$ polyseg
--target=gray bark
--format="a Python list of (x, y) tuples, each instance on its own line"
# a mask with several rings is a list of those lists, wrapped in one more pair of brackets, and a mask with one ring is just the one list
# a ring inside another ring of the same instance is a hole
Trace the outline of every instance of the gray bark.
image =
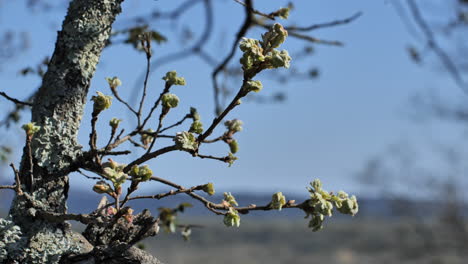
[[(33, 183), (29, 179), (30, 164), (27, 148), (24, 153), (20, 169), (21, 179), (25, 195), (15, 197), (10, 210), (11, 219), (0, 223), (1, 236), (10, 237), (0, 244), (0, 263), (72, 263), (63, 256), (85, 254), (97, 250), (82, 235), (74, 233), (66, 222), (51, 222), (39, 217), (37, 211), (42, 211), (61, 214), (67, 212), (68, 174), (75, 169), (72, 165), (82, 151), (77, 140), (77, 136), (85, 105), (89, 86), (102, 51), (110, 35), (112, 23), (120, 12), (122, 0), (73, 0), (69, 6), (67, 15), (59, 32), (54, 52), (40, 88), (36, 96), (32, 110), (32, 121), (42, 128), (35, 134), (31, 144), (33, 164)], [(98, 261), (90, 254), (80, 263), (117, 263), (120, 259), (120, 263), (160, 263), (153, 257), (133, 247), (118, 256), (114, 256), (109, 251), (107, 260)]]

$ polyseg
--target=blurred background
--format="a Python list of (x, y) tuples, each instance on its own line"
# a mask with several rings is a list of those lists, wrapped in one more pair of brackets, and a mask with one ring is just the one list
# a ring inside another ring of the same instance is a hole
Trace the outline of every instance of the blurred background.
[[(360, 211), (354, 218), (336, 216), (326, 221), (324, 230), (314, 233), (309, 228), (302, 212), (281, 212), (253, 213), (243, 217), (240, 229), (226, 229), (220, 219), (197, 205), (179, 217), (181, 222), (202, 225), (194, 230), (190, 241), (186, 242), (177, 234), (162, 234), (142, 244), (163, 261), (171, 263), (344, 263), (462, 263), (467, 254), (466, 198), (468, 97), (468, 0), (441, 0), (281, 1), (255, 0), (254, 8), (267, 14), (283, 7), (292, 7), (289, 19), (276, 21), (291, 28), (289, 37), (283, 46), (292, 56), (291, 68), (264, 72), (256, 77), (265, 86), (261, 93), (250, 96), (227, 117), (244, 121), (244, 130), (236, 135), (240, 146), (238, 159), (231, 168), (219, 161), (195, 159), (185, 153), (171, 153), (148, 163), (156, 175), (187, 186), (213, 182), (219, 195), (230, 190), (242, 205), (268, 203), (274, 192), (281, 191), (290, 199), (301, 201), (308, 198), (306, 187), (314, 178), (320, 178), (328, 191), (344, 190), (359, 197)], [(197, 108), (206, 126), (214, 116), (217, 108), (224, 107), (242, 83), (238, 52), (217, 77), (217, 90), (213, 87), (212, 72), (229, 53), (244, 19), (243, 1), (227, 0), (140, 0), (125, 2), (122, 13), (114, 25), (114, 34), (103, 54), (90, 89), (89, 98), (97, 91), (111, 94), (105, 77), (117, 76), (123, 81), (118, 93), (131, 104), (137, 104), (141, 91), (145, 69), (145, 54), (138, 50), (134, 33), (141, 29), (154, 31), (152, 70), (150, 74), (148, 101), (157, 97), (164, 87), (163, 77), (167, 71), (175, 70), (186, 79), (188, 85), (175, 87), (172, 91), (182, 100), (167, 118), (167, 125), (180, 120), (192, 106)], [(12, 1), (0, 0), (0, 91), (25, 101), (32, 97), (39, 86), (69, 1), (25, 0)], [(21, 125), (30, 119), (27, 109), (17, 108), (1, 97), (0, 135), (1, 185), (14, 181), (7, 164), (11, 162), (18, 164), (24, 142)], [(90, 190), (95, 182), (77, 174), (71, 176), (70, 212), (88, 212), (94, 210), (100, 197)], [(124, 106), (115, 101), (110, 109), (100, 116), (98, 145), (104, 145), (110, 131), (107, 120), (116, 117), (123, 119), (123, 127), (131, 128), (136, 123)], [(157, 208), (191, 201), (188, 197), (181, 196), (162, 201), (146, 201), (133, 204), (137, 211), (147, 207), (157, 213)], [(246, 37), (258, 38), (272, 21), (257, 16), (258, 23), (250, 28)], [(79, 138), (85, 147), (89, 133), (91, 110), (87, 107)], [(0, 191), (0, 213), (7, 215), (12, 193)], [(225, 143), (204, 148), (205, 153), (221, 156), (228, 153)], [(148, 183), (139, 193), (155, 194), (164, 190), (162, 186)], [(135, 149), (132, 154), (117, 161), (124, 163), (141, 155), (144, 150)], [(170, 139), (157, 141), (160, 146), (171, 144)], [(213, 200), (222, 200), (218, 194)]]

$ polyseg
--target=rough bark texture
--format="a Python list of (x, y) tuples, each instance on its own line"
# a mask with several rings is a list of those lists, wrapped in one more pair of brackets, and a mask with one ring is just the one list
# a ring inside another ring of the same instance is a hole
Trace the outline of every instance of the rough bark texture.
[[(68, 190), (68, 173), (74, 169), (71, 165), (81, 152), (81, 147), (76, 140), (91, 79), (94, 73), (102, 50), (109, 37), (112, 24), (121, 10), (122, 0), (73, 0), (69, 6), (68, 13), (58, 34), (55, 50), (32, 109), (32, 121), (42, 129), (35, 135), (31, 144), (33, 164), (33, 185), (29, 179), (29, 155), (26, 147), (20, 169), (22, 182), (26, 195), (15, 197), (10, 210), (11, 219), (0, 221), (1, 236), (8, 237), (0, 243), (0, 263), (68, 263), (63, 256), (86, 253), (93, 250), (93, 246), (82, 235), (74, 233), (66, 222), (54, 223), (41, 219), (35, 214), (38, 210), (57, 213), (65, 213), (67, 209), (66, 203)], [(132, 247), (121, 256), (112, 260), (112, 253), (104, 263), (118, 263), (160, 263), (155, 258)], [(80, 263), (103, 263), (90, 257)]]

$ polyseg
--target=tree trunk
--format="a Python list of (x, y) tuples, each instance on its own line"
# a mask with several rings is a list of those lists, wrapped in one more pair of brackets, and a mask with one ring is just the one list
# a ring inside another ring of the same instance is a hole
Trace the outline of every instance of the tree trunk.
[[(89, 87), (102, 51), (110, 35), (112, 23), (120, 12), (122, 0), (73, 0), (69, 6), (67, 15), (59, 32), (54, 51), (42, 84), (34, 100), (32, 111), (32, 121), (42, 128), (34, 135), (31, 145), (31, 156), (26, 146), (20, 168), (21, 181), (25, 195), (15, 197), (10, 209), (11, 221), (21, 229), (20, 238), (0, 245), (0, 263), (70, 263), (64, 256), (72, 254), (82, 254), (90, 251), (94, 248), (84, 237), (71, 231), (69, 223), (64, 222), (54, 223), (38, 217), (37, 212), (42, 211), (65, 214), (67, 210), (66, 203), (69, 183), (68, 174), (74, 169), (72, 165), (81, 152), (81, 147), (76, 140), (81, 121)], [(155, 258), (139, 250), (132, 248), (120, 256), (108, 259), (108, 263), (119, 261), (123, 263), (159, 263)], [(31, 157), (33, 162), (33, 183), (29, 177)], [(91, 257), (79, 263), (98, 263)], [(2, 221), (0, 230), (12, 231)]]

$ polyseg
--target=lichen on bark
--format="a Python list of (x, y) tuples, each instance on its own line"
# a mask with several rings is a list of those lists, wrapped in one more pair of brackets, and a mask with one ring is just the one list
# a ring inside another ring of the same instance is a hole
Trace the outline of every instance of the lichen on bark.
[[(120, 12), (122, 0), (73, 0), (70, 4), (61, 30), (58, 34), (54, 52), (40, 88), (34, 100), (32, 111), (32, 121), (42, 128), (34, 136), (31, 143), (33, 166), (34, 188), (25, 195), (15, 197), (10, 210), (11, 220), (15, 230), (22, 231), (15, 236), (16, 240), (6, 245), (0, 244), (2, 262), (37, 263), (57, 263), (63, 255), (86, 252), (90, 250), (83, 237), (77, 239), (77, 235), (73, 233), (67, 223), (53, 223), (37, 217), (35, 212), (39, 210), (58, 213), (66, 213), (66, 203), (68, 188), (68, 173), (72, 170), (70, 166), (81, 152), (77, 137), (89, 87), (102, 51), (110, 35), (112, 23)], [(26, 176), (31, 170), (27, 151), (25, 151), (21, 163), (20, 172), (22, 183), (28, 183)]]

